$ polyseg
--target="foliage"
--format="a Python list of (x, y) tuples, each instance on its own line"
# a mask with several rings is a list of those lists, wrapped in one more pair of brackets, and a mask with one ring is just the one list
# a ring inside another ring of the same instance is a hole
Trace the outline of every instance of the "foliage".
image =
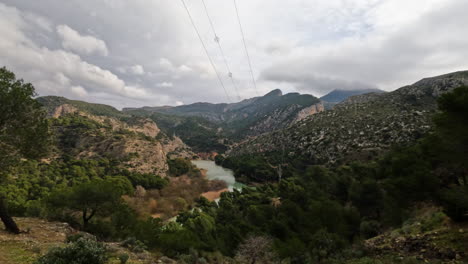
[[(11, 167), (19, 162), (21, 158), (37, 159), (46, 155), (49, 151), (48, 147), (50, 142), (49, 126), (48, 122), (45, 118), (45, 113), (40, 106), (33, 98), (36, 95), (34, 87), (29, 83), (24, 83), (23, 80), (17, 80), (14, 74), (3, 67), (0, 70), (0, 169), (0, 184), (4, 185), (5, 174)], [(0, 188), (0, 217), (7, 230), (14, 233), (19, 233), (19, 229), (14, 221), (11, 217), (8, 211), (8, 207), (5, 201), (5, 194)]]
[(108, 258), (107, 251), (105, 245), (92, 239), (86, 238), (79, 238), (76, 242), (72, 242), (63, 248), (55, 248), (51, 249), (48, 253), (37, 260), (34, 264), (105, 264)]
[(56, 160), (47, 164), (32, 160), (23, 161), (13, 168), (7, 175), (7, 180), (0, 187), (0, 192), (4, 193), (7, 198), (9, 208), (14, 215), (43, 216), (44, 212), (44, 207), (41, 201), (50, 195), (54, 190), (63, 189), (98, 179), (105, 179), (119, 187), (125, 194), (133, 194), (133, 188), (139, 185), (149, 189), (161, 189), (167, 185), (168, 181), (165, 179), (153, 174), (143, 174), (118, 168), (118, 161), (102, 158), (104, 159), (80, 159), (82, 160), (68, 159)]
[(52, 193), (47, 202), (53, 207), (58, 208), (67, 208), (71, 210), (81, 211), (83, 223), (83, 228), (86, 229), (90, 220), (97, 215), (105, 216), (110, 214), (120, 201), (120, 196), (126, 192), (125, 188), (123, 189), (118, 188), (112, 181), (100, 180), (94, 180), (88, 183), (84, 183), (64, 190), (59, 190)]
[(45, 118), (45, 113), (38, 102), (33, 99), (36, 94), (33, 86), (29, 83), (24, 83), (23, 80), (17, 80), (14, 74), (5, 68), (0, 68), (0, 163), (0, 167), (5, 168), (22, 157), (29, 158), (38, 158), (44, 156), (48, 151), (48, 143), (50, 143), (50, 138), (48, 122)]
[(273, 244), (272, 240), (266, 237), (249, 237), (241, 244), (239, 246), (238, 250), (236, 254), (236, 260), (240, 263), (273, 263), (276, 257), (273, 251)]
[(180, 176), (188, 173), (192, 170), (192, 166), (193, 166), (190, 161), (183, 158), (177, 158), (173, 159), (168, 159), (169, 173), (170, 175), (175, 176)]

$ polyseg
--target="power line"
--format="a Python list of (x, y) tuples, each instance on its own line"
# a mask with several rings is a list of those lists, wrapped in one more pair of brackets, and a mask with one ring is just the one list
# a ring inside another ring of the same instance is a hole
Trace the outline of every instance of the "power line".
[(207, 7), (204, 0), (201, 0), (203, 4), (204, 8), (206, 14), (212, 30), (214, 35), (214, 40), (217, 44), (221, 54), (223, 58), (224, 63), (228, 72), (228, 75), (234, 87), (239, 100), (240, 100), (241, 96), (240, 98), (239, 92), (232, 73), (230, 69), (229, 65), (221, 45), (220, 42), (220, 40), (217, 34), (215, 29), (211, 18), (209, 15)]
[(230, 102), (231, 102), (230, 98), (218, 72), (211, 58), (198, 30), (196, 26), (188, 8), (184, 1), (185, 0), (181, 0), (182, 3), (188, 15), (192, 25), (199, 39), (208, 58), (210, 63), (213, 68), (220, 83), (225, 93), (229, 103)]
[(258, 92), (256, 83), (252, 68), (251, 62), (247, 47), (243, 30), (239, 14), (237, 5), (236, 0), (233, 0), (237, 17), (238, 22), (240, 30), (242, 37), (242, 39), (246, 55), (248, 60), (248, 64), (249, 66), (252, 79), (255, 89), (257, 96), (259, 95)]

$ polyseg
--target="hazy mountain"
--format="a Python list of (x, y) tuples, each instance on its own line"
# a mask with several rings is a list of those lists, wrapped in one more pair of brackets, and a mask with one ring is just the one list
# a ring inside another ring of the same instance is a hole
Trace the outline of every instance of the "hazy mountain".
[(365, 89), (345, 90), (336, 89), (332, 91), (325, 95), (320, 98), (323, 102), (324, 101), (331, 103), (338, 103), (343, 101), (349, 97), (368, 93), (384, 93), (385, 91), (378, 89)]
[(149, 117), (156, 121), (166, 133), (180, 135), (182, 139), (196, 148), (207, 150), (206, 146), (216, 146), (214, 150), (218, 151), (224, 149), (217, 144), (225, 144), (225, 141), (239, 140), (249, 136), (254, 136), (284, 128), (312, 114), (323, 111), (323, 107), (319, 100), (311, 95), (295, 93), (284, 94), (279, 90), (274, 90), (263, 96), (247, 99), (237, 103), (225, 104), (197, 103), (173, 107), (155, 107), (129, 108), (123, 109), (124, 113)]

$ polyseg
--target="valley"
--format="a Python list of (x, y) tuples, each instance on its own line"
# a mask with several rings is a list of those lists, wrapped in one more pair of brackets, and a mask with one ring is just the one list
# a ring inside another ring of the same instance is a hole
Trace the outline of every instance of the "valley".
[[(165, 106), (117, 109), (111, 106), (52, 96), (34, 98), (31, 93), (10, 108), (9, 123), (1, 123), (0, 160), (6, 169), (1, 172), (0, 200), (2, 221), (12, 215), (21, 232), (16, 235), (7, 222), (0, 234), (0, 260), (8, 264), (51, 264), (50, 260), (60, 255), (89, 254), (104, 258), (102, 263), (285, 263), (345, 263), (356, 264), (379, 263), (463, 263), (468, 260), (468, 207), (466, 149), (468, 74), (466, 70), (428, 78), (390, 92), (372, 90), (336, 92), (321, 100), (311, 95), (274, 90), (264, 95), (228, 104), (197, 103), (173, 107)], [(18, 143), (16, 135), (23, 136), (24, 145)], [(17, 84), (14, 79), (4, 77), (7, 83)], [(11, 76), (3, 67), (3, 76)], [(12, 249), (18, 256), (8, 254)]]

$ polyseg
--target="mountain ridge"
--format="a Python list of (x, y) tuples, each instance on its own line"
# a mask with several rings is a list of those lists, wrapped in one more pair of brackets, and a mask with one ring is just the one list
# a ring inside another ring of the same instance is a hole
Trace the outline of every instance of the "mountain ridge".
[(227, 156), (237, 156), (255, 153), (268, 156), (268, 153), (278, 151), (281, 146), (287, 149), (289, 157), (305, 156), (312, 164), (339, 164), (345, 161), (371, 158), (387, 150), (392, 146), (413, 142), (430, 131), (432, 124), (432, 116), (437, 110), (436, 99), (442, 94), (450, 91), (459, 86), (468, 85), (468, 71), (462, 71), (423, 79), (411, 85), (402, 87), (392, 92), (377, 94), (373, 93), (353, 96), (336, 105), (333, 109), (310, 116), (288, 128), (284, 130), (262, 135), (237, 145), (229, 152)]

